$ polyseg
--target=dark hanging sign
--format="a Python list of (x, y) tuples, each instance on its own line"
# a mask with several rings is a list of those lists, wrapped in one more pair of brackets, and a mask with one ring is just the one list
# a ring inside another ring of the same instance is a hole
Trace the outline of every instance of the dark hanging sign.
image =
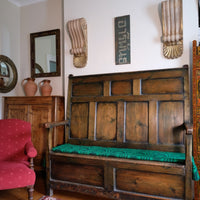
[(127, 16), (116, 17), (115, 20), (115, 61), (116, 65), (126, 64), (130, 64), (131, 60), (130, 59), (130, 15), (125, 15)]

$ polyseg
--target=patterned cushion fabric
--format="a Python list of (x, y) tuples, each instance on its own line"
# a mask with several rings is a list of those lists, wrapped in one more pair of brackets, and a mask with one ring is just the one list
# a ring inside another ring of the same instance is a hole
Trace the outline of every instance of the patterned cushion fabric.
[(27, 154), (29, 158), (34, 158), (37, 154), (37, 152), (33, 145), (34, 144), (30, 141), (28, 141), (25, 146), (26, 154)]
[(29, 141), (31, 141), (31, 127), (30, 123), (26, 122), (23, 122), (16, 119), (9, 119), (7, 120), (0, 120), (0, 161), (11, 160), (24, 160), (28, 161), (28, 156), (26, 155), (24, 150), (25, 144)]
[(35, 172), (26, 165), (23, 163), (12, 161), (14, 162), (6, 161), (0, 161), (0, 190), (15, 188), (24, 187), (30, 185), (34, 185), (36, 176), (35, 177)]
[[(52, 150), (56, 152), (73, 153), (90, 155), (103, 156), (110, 157), (114, 157), (130, 159), (144, 160), (157, 161), (175, 163), (185, 164), (185, 154), (183, 153), (169, 152), (160, 151), (148, 150), (137, 149), (119, 148), (104, 147), (98, 146), (86, 146), (80, 145), (64, 144), (53, 148)], [(200, 179), (198, 171), (193, 158), (192, 157), (193, 169), (193, 180), (198, 180)]]

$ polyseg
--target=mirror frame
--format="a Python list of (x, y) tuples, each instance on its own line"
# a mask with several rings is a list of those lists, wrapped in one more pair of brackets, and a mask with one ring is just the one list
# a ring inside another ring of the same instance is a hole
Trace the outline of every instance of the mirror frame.
[[(47, 77), (60, 76), (60, 67), (61, 69), (60, 62), (60, 31), (59, 29), (55, 29), (53, 30), (44, 31), (40, 32), (32, 33), (30, 35), (30, 46), (31, 64), (31, 76), (32, 78), (43, 77)], [(40, 69), (43, 68), (36, 63), (35, 62), (35, 38), (40, 37), (49, 36), (51, 35), (55, 35), (56, 37), (56, 72), (46, 72), (48, 73), (43, 72), (39, 73), (35, 73), (35, 69), (39, 67)]]
[(9, 57), (2, 55), (0, 55), (0, 61), (7, 63), (11, 68), (13, 75), (13, 79), (9, 85), (7, 86), (0, 87), (0, 93), (6, 93), (11, 91), (16, 86), (18, 78), (18, 75), (16, 67), (14, 63)]

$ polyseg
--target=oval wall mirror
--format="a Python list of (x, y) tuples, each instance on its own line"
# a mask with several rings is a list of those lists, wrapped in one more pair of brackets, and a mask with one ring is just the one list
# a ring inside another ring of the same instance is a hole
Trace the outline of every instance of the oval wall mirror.
[(0, 92), (2, 93), (6, 93), (12, 90), (15, 86), (17, 82), (18, 76), (16, 67), (12, 60), (6, 56), (2, 55), (0, 55)]
[(31, 77), (34, 78), (39, 77), (43, 77), (60, 76), (60, 32), (59, 28), (54, 30), (45, 31), (41, 32), (33, 33), (30, 34), (31, 54)]

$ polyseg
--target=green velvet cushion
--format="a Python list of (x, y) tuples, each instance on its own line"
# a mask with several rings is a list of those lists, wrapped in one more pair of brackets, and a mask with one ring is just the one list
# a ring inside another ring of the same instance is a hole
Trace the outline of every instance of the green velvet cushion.
[[(160, 151), (148, 150), (137, 149), (119, 148), (106, 147), (96, 146), (86, 146), (80, 145), (64, 144), (51, 149), (55, 152), (72, 153), (73, 153), (89, 155), (103, 156), (108, 157), (113, 157), (131, 159), (144, 160), (157, 161), (175, 163), (184, 164), (185, 162), (185, 154), (183, 153), (169, 152)], [(192, 166), (193, 170), (192, 172), (193, 180), (197, 181), (200, 179), (198, 171), (193, 158), (192, 159)]]

